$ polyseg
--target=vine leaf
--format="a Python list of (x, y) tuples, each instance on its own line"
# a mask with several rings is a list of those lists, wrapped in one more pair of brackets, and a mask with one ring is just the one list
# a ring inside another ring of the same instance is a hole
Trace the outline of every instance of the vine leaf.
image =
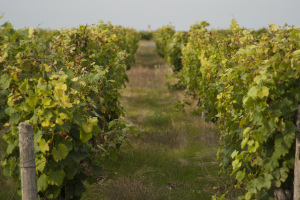
[(51, 185), (55, 185), (60, 186), (62, 184), (65, 177), (65, 173), (62, 169), (58, 170), (55, 170), (55, 171), (51, 169), (50, 168), (48, 179), (48, 183)]
[(62, 144), (58, 144), (58, 146), (57, 147), (53, 147), (52, 152), (53, 156), (55, 161), (57, 162), (65, 158), (66, 158), (67, 154), (68, 156), (69, 150), (66, 145)]
[(44, 170), (46, 163), (46, 158), (43, 156), (39, 157), (36, 157), (36, 171), (38, 171), (42, 172)]
[(20, 113), (13, 113), (10, 117), (9, 122), (11, 126), (17, 124), (19, 121), (21, 117)]
[(272, 184), (271, 180), (273, 179), (273, 176), (269, 174), (264, 174), (264, 177), (260, 177), (255, 179), (252, 181), (253, 185), (254, 186), (259, 190), (263, 189), (261, 188), (269, 189), (271, 186), (271, 182)]
[(44, 152), (49, 151), (49, 144), (44, 140), (46, 139), (41, 139), (39, 143), (40, 148), (43, 153), (46, 153)]
[(87, 133), (83, 131), (80, 131), (80, 140), (84, 143), (86, 143), (88, 141), (92, 138), (92, 134), (91, 133)]
[(7, 74), (3, 74), (0, 79), (0, 87), (5, 90), (6, 89), (8, 89), (10, 85), (11, 79)]
[(242, 180), (243, 180), (245, 175), (245, 171), (238, 171), (236, 175), (236, 180), (239, 180), (237, 181), (242, 182)]
[(43, 175), (40, 175), (37, 181), (38, 192), (39, 191), (45, 191), (47, 189), (48, 185), (47, 178), (46, 174), (41, 174)]

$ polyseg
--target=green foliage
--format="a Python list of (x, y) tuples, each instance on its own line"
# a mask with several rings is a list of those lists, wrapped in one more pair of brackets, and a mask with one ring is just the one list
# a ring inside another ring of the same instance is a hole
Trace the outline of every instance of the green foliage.
[(182, 50), (186, 44), (188, 39), (188, 33), (186, 32), (175, 32), (174, 27), (170, 25), (166, 25), (168, 26), (164, 26), (155, 32), (154, 33), (154, 38), (156, 45), (158, 54), (162, 57), (166, 59), (173, 67), (173, 71), (175, 72), (179, 72), (183, 66), (182, 63)]
[(173, 71), (175, 72), (179, 72), (182, 68), (183, 67), (182, 62), (182, 50), (186, 44), (188, 39), (188, 33), (186, 32), (176, 32), (173, 36), (172, 38), (167, 45), (167, 57), (169, 62), (173, 67)]
[(60, 32), (57, 30), (45, 29), (37, 28), (39, 29), (35, 29), (35, 34), (42, 42), (42, 43), (46, 45), (46, 47), (50, 49), (51, 48), (51, 44), (53, 37), (58, 36)]
[(3, 98), (0, 102), (0, 121), (11, 128), (3, 137), (8, 144), (5, 158), (2, 162), (5, 174), (19, 179), (18, 126), (19, 122), (27, 122), (33, 125), (34, 131), (34, 137), (39, 193), (40, 197), (55, 198), (60, 197), (66, 199), (79, 199), (84, 190), (83, 181), (92, 180), (99, 175), (99, 169), (102, 159), (108, 157), (115, 157), (126, 136), (125, 133), (132, 129), (122, 118), (124, 114), (120, 101), (119, 89), (123, 87), (127, 78), (125, 70), (133, 61), (134, 50), (137, 46), (138, 39), (134, 30), (102, 23), (94, 26), (81, 26), (77, 29), (63, 29), (51, 39), (52, 46), (51, 50), (36, 34), (36, 30), (28, 29), (13, 31), (11, 26), (7, 23), (0, 28), (0, 94)]
[(175, 33), (175, 27), (171, 25), (167, 25), (160, 28), (154, 32), (154, 40), (156, 44), (157, 53), (163, 58), (166, 58), (168, 53), (168, 49), (167, 48), (168, 44), (172, 39), (172, 38)]
[(262, 34), (268, 34), (268, 29), (266, 28), (260, 28), (260, 29), (253, 31), (253, 34), (257, 36), (262, 36)]
[(128, 55), (127, 64), (127, 69), (130, 69), (131, 67), (131, 65), (135, 63), (135, 60), (134, 55), (137, 50), (139, 41), (141, 37), (140, 35), (135, 29), (131, 28), (132, 29), (126, 29), (126, 38), (125, 36), (126, 45), (123, 49), (127, 51)]
[(269, 30), (255, 35), (252, 30), (242, 29), (233, 19), (230, 32), (225, 34), (221, 32), (207, 30), (208, 23), (204, 22), (190, 26), (188, 43), (183, 50), (183, 62), (184, 66), (180, 73), (181, 80), (187, 87), (188, 91), (198, 95), (202, 106), (207, 112), (206, 119), (215, 122), (221, 132), (222, 144), (217, 155), (221, 162), (220, 167), (236, 177), (237, 185), (246, 187), (248, 193), (241, 199), (256, 199), (274, 195), (274, 189), (278, 187), (290, 188), (292, 185), (294, 163), (295, 118), (295, 113), (300, 102), (300, 76), (300, 68), (299, 43), (300, 33), (299, 29), (285, 26), (279, 29), (276, 25), (270, 25)]
[(144, 31), (140, 31), (137, 33), (139, 33), (141, 40), (152, 40), (153, 38), (153, 32)]
[(112, 38), (111, 39), (117, 44), (120, 49), (125, 51), (126, 53), (126, 60), (125, 58), (126, 63), (126, 67), (128, 70), (132, 67), (130, 66), (135, 63), (134, 54), (138, 47), (138, 42), (140, 39), (140, 37), (138, 33), (135, 29), (131, 28), (125, 28), (121, 26), (115, 26), (110, 23), (104, 24), (102, 21), (98, 26), (98, 28), (100, 28), (104, 30), (110, 31), (110, 34), (112, 34)]

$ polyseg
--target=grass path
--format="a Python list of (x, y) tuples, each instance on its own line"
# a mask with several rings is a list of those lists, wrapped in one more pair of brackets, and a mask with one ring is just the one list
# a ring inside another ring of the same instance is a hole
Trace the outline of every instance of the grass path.
[(218, 177), (218, 164), (216, 158), (216, 154), (218, 146), (218, 133), (213, 125), (205, 123), (200, 117), (191, 115), (189, 111), (176, 109), (176, 102), (184, 98), (183, 91), (175, 91), (171, 92), (167, 87), (167, 83), (174, 82), (174, 80), (166, 78), (167, 74), (172, 74), (171, 68), (164, 63), (155, 52), (155, 46), (153, 42), (149, 41), (141, 41), (139, 48), (136, 54), (136, 65), (132, 69), (128, 71), (129, 81), (126, 88), (122, 92), (122, 102), (126, 110), (127, 119), (138, 129), (144, 129), (146, 132), (141, 134), (141, 138), (130, 138), (131, 146), (125, 146), (122, 151), (118, 160), (114, 161), (108, 161), (105, 167), (107, 175), (107, 179), (101, 184), (89, 186), (87, 191), (82, 199), (127, 200), (165, 200), (169, 199), (176, 200), (211, 199), (212, 195), (229, 190), (227, 187), (226, 179)]

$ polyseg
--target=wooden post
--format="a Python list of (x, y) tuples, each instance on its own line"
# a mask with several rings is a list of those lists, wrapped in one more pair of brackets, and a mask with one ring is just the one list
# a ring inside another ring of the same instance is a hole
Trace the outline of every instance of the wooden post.
[(37, 189), (36, 171), (35, 160), (34, 148), (33, 129), (31, 125), (23, 122), (19, 124), (19, 138), (20, 154), (21, 176), (22, 198), (22, 200), (38, 200)]
[(277, 190), (276, 188), (274, 192), (275, 200), (293, 200), (292, 198), (292, 194), (291, 190), (279, 188)]
[(296, 143), (295, 160), (294, 179), (294, 200), (299, 200), (300, 198), (300, 105), (298, 105), (297, 119), (296, 123), (297, 127), (296, 138)]

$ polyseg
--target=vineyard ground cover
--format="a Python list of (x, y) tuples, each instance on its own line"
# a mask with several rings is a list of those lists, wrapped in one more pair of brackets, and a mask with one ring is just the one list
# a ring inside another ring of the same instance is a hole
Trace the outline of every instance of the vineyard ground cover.
[[(137, 53), (135, 57), (136, 62), (136, 66), (143, 66), (143, 68), (147, 67), (152, 68), (157, 65), (163, 65), (164, 63), (164, 61), (155, 53), (156, 49), (155, 47), (155, 43), (152, 41), (143, 40), (142, 44), (143, 46), (143, 48), (139, 48)], [(131, 79), (131, 83), (129, 84), (134, 85), (134, 82), (133, 84)]]
[(122, 92), (122, 103), (127, 111), (126, 115), (128, 120), (138, 129), (144, 130), (145, 133), (141, 133), (141, 138), (130, 138), (131, 145), (124, 147), (119, 156), (120, 159), (108, 161), (105, 167), (106, 171), (105, 179), (98, 184), (88, 185), (87, 192), (83, 195), (82, 199), (89, 200), (95, 199), (108, 200), (135, 200), (142, 199), (153, 200), (168, 199), (177, 200), (210, 199), (213, 194), (222, 194), (230, 191), (227, 199), (235, 199), (236, 196), (240, 195), (238, 190), (233, 189), (233, 183), (229, 177), (224, 175), (220, 177), (218, 174), (218, 164), (216, 158), (216, 153), (219, 146), (218, 142), (219, 136), (214, 125), (207, 123), (198, 116), (192, 115), (190, 109), (175, 109), (176, 102), (184, 98), (184, 91), (172, 91), (168, 90), (167, 83), (176, 83), (175, 79), (166, 78), (166, 75), (172, 73), (171, 67), (167, 66), (155, 52), (155, 47), (152, 41), (141, 41), (136, 56), (137, 64), (128, 71), (129, 82), (126, 87)]

